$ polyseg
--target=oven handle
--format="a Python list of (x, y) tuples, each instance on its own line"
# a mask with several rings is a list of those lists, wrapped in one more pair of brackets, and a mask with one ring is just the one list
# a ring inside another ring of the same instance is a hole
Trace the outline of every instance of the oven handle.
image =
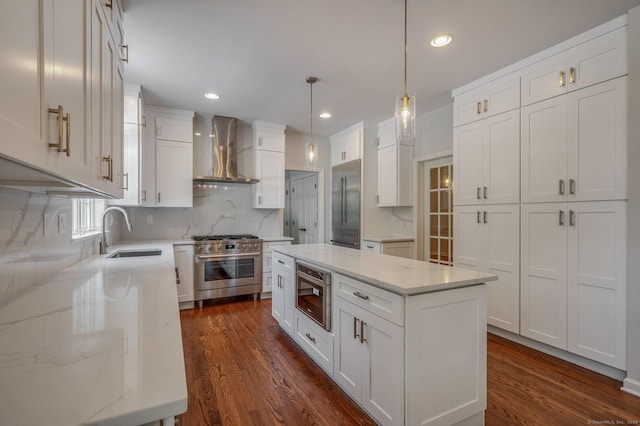
[(227, 254), (223, 254), (201, 255), (197, 255), (198, 259), (205, 259), (224, 258), (245, 257), (250, 257), (256, 256), (261, 254), (258, 252), (251, 252), (253, 253), (249, 253)]
[(319, 287), (324, 288), (328, 287), (329, 283), (326, 282), (318, 279), (305, 273), (301, 271), (297, 271), (297, 277), (300, 277), (304, 279), (310, 283), (310, 284), (314, 285), (314, 284)]

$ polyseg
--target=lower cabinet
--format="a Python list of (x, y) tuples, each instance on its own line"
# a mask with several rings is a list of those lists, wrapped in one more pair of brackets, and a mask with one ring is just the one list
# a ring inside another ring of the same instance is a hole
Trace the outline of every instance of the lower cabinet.
[(336, 338), (334, 352), (334, 379), (382, 425), (399, 425), (404, 423), (404, 328), (367, 311), (339, 297), (334, 297), (334, 330)]
[(176, 280), (178, 295), (178, 300), (180, 309), (189, 309), (194, 307), (194, 248), (193, 244), (186, 244), (182, 245), (173, 245), (176, 276)]
[(273, 253), (272, 282), (272, 315), (279, 323), (280, 327), (284, 329), (290, 335), (294, 336), (294, 324), (295, 320), (294, 316), (295, 304), (295, 260), (288, 256), (276, 252)]
[(294, 310), (295, 322), (295, 340), (305, 351), (310, 356), (329, 374), (333, 376), (334, 368), (334, 335), (319, 326), (298, 310)]
[(262, 292), (264, 297), (265, 293), (272, 293), (273, 281), (272, 270), (273, 260), (272, 251), (273, 247), (287, 245), (291, 244), (291, 240), (285, 240), (281, 241), (264, 241), (262, 245)]

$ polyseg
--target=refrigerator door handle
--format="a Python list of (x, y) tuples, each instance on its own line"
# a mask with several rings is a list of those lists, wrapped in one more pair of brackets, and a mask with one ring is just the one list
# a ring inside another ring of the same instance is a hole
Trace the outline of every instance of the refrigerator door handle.
[(344, 224), (346, 223), (347, 200), (346, 188), (346, 184), (347, 178), (342, 176), (341, 181), (341, 197), (342, 195), (341, 202), (341, 223)]

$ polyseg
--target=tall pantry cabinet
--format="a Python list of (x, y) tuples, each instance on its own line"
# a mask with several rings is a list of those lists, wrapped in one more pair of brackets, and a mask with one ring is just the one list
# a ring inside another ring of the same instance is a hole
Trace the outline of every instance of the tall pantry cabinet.
[[(626, 15), (482, 79), (479, 84), (494, 87), (497, 82), (516, 74), (521, 78), (518, 132), (520, 150), (515, 162), (519, 167), (519, 198), (520, 222), (518, 226), (511, 222), (513, 234), (519, 229), (520, 242), (517, 247), (520, 253), (520, 277), (513, 282), (519, 289), (519, 330), (495, 321), (490, 312), (512, 312), (517, 303), (515, 299), (489, 297), (489, 324), (622, 370), (626, 369), (626, 295), (627, 121)], [(482, 125), (472, 122), (454, 128), (454, 168), (457, 172), (456, 189), (459, 193), (454, 200), (454, 218), (458, 233), (456, 265), (484, 269), (494, 252), (491, 245), (482, 244), (488, 231), (478, 229), (491, 214), (486, 208), (491, 191), (485, 196), (484, 180), (477, 184), (480, 166), (470, 158), (486, 158), (486, 151), (479, 148), (479, 136)], [(468, 104), (469, 86), (454, 91), (454, 117), (466, 115), (455, 112), (459, 97)], [(494, 174), (506, 173), (513, 168), (513, 161), (493, 162), (490, 166)], [(484, 112), (482, 99), (477, 111)]]

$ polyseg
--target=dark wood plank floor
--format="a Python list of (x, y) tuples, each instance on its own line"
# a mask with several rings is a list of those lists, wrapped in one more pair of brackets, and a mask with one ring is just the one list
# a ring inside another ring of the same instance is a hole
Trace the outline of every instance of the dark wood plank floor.
[[(222, 303), (206, 302), (204, 308), (181, 311), (182, 330), (189, 398), (187, 412), (180, 417), (180, 425), (370, 425), (375, 424), (288, 336), (271, 317), (271, 304), (269, 300), (257, 301), (242, 299), (234, 299)], [(614, 424), (636, 424), (640, 418), (640, 399), (619, 390), (621, 383), (490, 334), (488, 340), (488, 405), (485, 418), (487, 426), (510, 425), (574, 425), (603, 424), (608, 420)]]

